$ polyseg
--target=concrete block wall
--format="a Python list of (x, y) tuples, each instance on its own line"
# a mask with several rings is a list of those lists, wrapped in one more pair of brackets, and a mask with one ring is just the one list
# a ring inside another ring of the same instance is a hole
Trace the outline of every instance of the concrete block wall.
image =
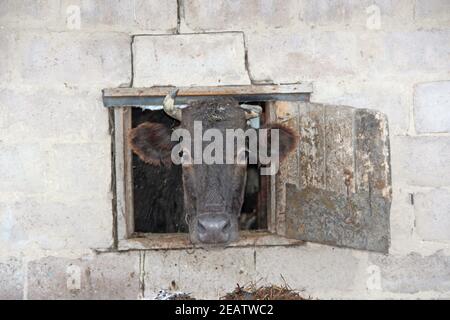
[[(69, 298), (152, 298), (159, 289), (175, 288), (188, 292), (199, 298), (215, 298), (232, 289), (237, 282), (282, 283), (286, 280), (289, 285), (317, 298), (450, 298), (450, 21), (450, 2), (446, 0), (366, 0), (314, 1), (292, 0), (211, 1), (203, 0), (133, 1), (56, 0), (52, 1), (2, 0), (0, 4), (0, 298), (14, 299)], [(387, 114), (390, 127), (393, 193), (391, 216), (391, 247), (388, 255), (332, 247), (309, 243), (299, 247), (264, 247), (232, 248), (221, 251), (193, 250), (117, 252), (114, 247), (111, 181), (111, 142), (108, 113), (102, 106), (101, 88), (151, 84), (202, 85), (266, 83), (286, 83), (311, 80), (314, 88), (311, 101), (377, 109)]]

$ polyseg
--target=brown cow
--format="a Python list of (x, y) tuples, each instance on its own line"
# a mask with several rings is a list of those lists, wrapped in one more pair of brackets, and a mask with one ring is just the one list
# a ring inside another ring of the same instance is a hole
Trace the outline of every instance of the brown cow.
[[(163, 124), (157, 123), (145, 122), (130, 131), (129, 140), (132, 149), (144, 162), (156, 166), (163, 165), (170, 166), (174, 161), (174, 155), (181, 154), (185, 214), (190, 234), (191, 242), (199, 244), (225, 244), (238, 239), (238, 218), (242, 207), (245, 187), (248, 155), (246, 148), (233, 153), (234, 163), (212, 163), (196, 162), (193, 156), (195, 149), (185, 145), (179, 141), (173, 139), (171, 130)], [(234, 98), (219, 98), (200, 100), (190, 103), (185, 109), (178, 109), (174, 107), (174, 99), (177, 91), (174, 91), (164, 99), (164, 110), (166, 114), (180, 121), (179, 128), (184, 129), (184, 133), (196, 140), (195, 122), (201, 123), (202, 136), (210, 129), (215, 129), (216, 133), (221, 133), (225, 138), (227, 129), (247, 129), (247, 120), (258, 115), (259, 110), (257, 106), (240, 105)], [(298, 138), (294, 131), (279, 124), (272, 124), (266, 128), (278, 130), (279, 142), (279, 160), (282, 161), (296, 146)], [(208, 141), (200, 141), (201, 152), (208, 148)], [(219, 152), (226, 152), (224, 146), (215, 149), (212, 154), (216, 156)], [(270, 139), (263, 141), (257, 140), (270, 149)]]

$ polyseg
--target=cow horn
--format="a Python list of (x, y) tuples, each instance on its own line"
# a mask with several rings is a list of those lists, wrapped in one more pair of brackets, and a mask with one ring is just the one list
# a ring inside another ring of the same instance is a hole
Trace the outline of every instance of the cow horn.
[(175, 98), (177, 94), (179, 89), (175, 89), (169, 93), (164, 99), (163, 104), (163, 108), (166, 114), (171, 117), (181, 121), (182, 117), (182, 113), (180, 109), (176, 108), (174, 102), (175, 102)]
[(241, 104), (240, 107), (246, 111), (246, 118), (247, 120), (258, 117), (262, 112), (262, 107), (257, 105), (255, 105)]

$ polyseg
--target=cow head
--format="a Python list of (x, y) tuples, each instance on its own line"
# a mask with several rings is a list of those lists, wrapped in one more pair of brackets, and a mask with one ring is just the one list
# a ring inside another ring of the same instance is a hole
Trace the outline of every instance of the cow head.
[[(131, 130), (129, 134), (129, 142), (133, 151), (145, 162), (151, 165), (173, 165), (174, 157), (179, 155), (181, 158), (185, 213), (191, 241), (198, 244), (225, 244), (238, 239), (238, 219), (243, 202), (246, 179), (247, 161), (247, 149), (238, 146), (232, 153), (232, 162), (224, 160), (229, 154), (223, 157), (223, 162), (217, 161), (208, 162), (201, 158), (195, 158), (199, 155), (209, 154), (215, 157), (221, 152), (226, 153), (226, 143), (215, 145), (215, 149), (211, 151), (211, 141), (217, 142), (221, 135), (225, 141), (227, 135), (227, 131), (240, 129), (244, 132), (247, 128), (247, 120), (258, 115), (260, 109), (256, 106), (240, 105), (235, 99), (229, 98), (206, 99), (193, 102), (183, 109), (177, 109), (174, 105), (175, 91), (164, 99), (164, 110), (166, 114), (180, 121), (179, 129), (180, 135), (174, 135), (170, 129), (162, 124), (146, 122)], [(295, 148), (298, 138), (293, 130), (278, 124), (274, 124), (267, 129), (273, 128), (278, 130), (279, 144), (279, 157), (280, 161), (286, 157), (289, 152)], [(185, 142), (186, 136), (191, 137), (191, 144), (180, 143), (180, 139)], [(199, 124), (201, 124), (200, 137), (198, 136)], [(208, 131), (214, 131), (214, 135), (208, 135)], [(270, 143), (270, 139), (266, 139), (263, 143)], [(194, 140), (200, 138), (200, 143)]]

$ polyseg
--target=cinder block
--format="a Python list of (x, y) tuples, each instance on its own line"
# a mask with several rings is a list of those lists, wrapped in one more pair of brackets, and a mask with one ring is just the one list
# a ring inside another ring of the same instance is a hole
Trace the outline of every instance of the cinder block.
[(380, 111), (388, 116), (389, 130), (392, 135), (397, 134), (405, 134), (409, 127), (410, 98), (411, 92), (410, 86), (401, 83), (390, 81), (361, 81), (355, 80), (351, 81), (347, 81), (340, 79), (318, 79), (314, 84), (314, 91), (311, 97), (311, 101), (321, 103), (325, 103), (341, 105), (346, 105), (358, 108), (366, 108)]
[(407, 31), (386, 33), (383, 46), (385, 54), (375, 57), (374, 65), (378, 70), (379, 73), (385, 73), (409, 75), (423, 75), (423, 73), (445, 73), (446, 70), (450, 70), (450, 59), (446, 58), (450, 55), (450, 30), (440, 30), (437, 29), (428, 31)]
[(399, 249), (397, 245), (402, 243), (398, 240), (407, 240), (411, 241), (414, 225), (415, 220), (414, 213), (414, 207), (412, 201), (412, 193), (407, 191), (400, 187), (394, 188), (393, 189), (392, 201), (390, 215), (391, 239), (391, 249), (394, 245), (398, 250)]
[(14, 258), (9, 258), (0, 260), (0, 300), (15, 300), (22, 299), (23, 295), (23, 281), (24, 283), (22, 268), (22, 264), (21, 260)]
[(450, 183), (450, 137), (433, 137), (429, 136), (425, 137), (395, 136), (391, 138), (391, 153), (393, 180), (398, 184), (404, 183), (409, 185), (418, 186), (427, 186), (431, 187), (448, 186)]
[(105, 142), (110, 140), (108, 118), (108, 110), (103, 105), (100, 91), (62, 90), (45, 89), (32, 91), (22, 90), (0, 89), (0, 132), (1, 140), (10, 143), (25, 143), (30, 142), (41, 143), (45, 141), (52, 142)]
[(309, 81), (322, 78), (333, 77), (338, 78), (353, 75), (359, 72), (362, 59), (358, 50), (358, 40), (355, 33), (347, 32), (324, 32), (310, 31), (303, 33), (298, 33), (275, 31), (270, 32), (246, 34), (250, 74), (254, 80), (281, 83), (285, 83), (301, 81)]
[(64, 16), (60, 16), (60, 0), (44, 0), (40, 1), (30, 0), (23, 0), (19, 1), (15, 0), (2, 0), (0, 3), (0, 26), (7, 29), (14, 28), (32, 29), (34, 28), (51, 29), (65, 26), (64, 25)]
[(381, 286), (384, 291), (398, 293), (417, 293), (423, 291), (427, 291), (446, 292), (450, 291), (450, 257), (444, 255), (439, 252), (429, 256), (423, 256), (417, 253), (412, 253), (406, 256), (381, 255), (371, 254), (369, 260), (374, 265), (379, 267), (376, 269), (380, 271), (381, 281)]
[(344, 28), (362, 28), (371, 30), (386, 29), (407, 24), (413, 22), (413, 13), (414, 9), (412, 1), (408, 0), (393, 1), (387, 0), (365, 0), (361, 1), (345, 0), (320, 0), (316, 1), (302, 1), (302, 11), (300, 17), (301, 20), (308, 25), (331, 27), (330, 26)]
[(207, 34), (159, 36), (136, 36), (133, 43), (134, 53), (133, 61), (134, 65), (134, 87), (140, 87), (158, 85), (188, 86), (193, 85), (237, 85), (250, 83), (245, 67), (245, 53), (242, 33), (219, 33), (215, 34)]
[(164, 1), (152, 0), (123, 1), (119, 0), (62, 0), (61, 9), (61, 16), (65, 17), (73, 15), (70, 8), (74, 8), (80, 12), (80, 30), (110, 30), (132, 32), (171, 32), (177, 28), (177, 0), (168, 0)]
[(130, 38), (127, 34), (111, 33), (91, 33), (61, 32), (44, 33), (34, 32), (23, 32), (15, 34), (14, 41), (7, 52), (11, 61), (10, 66), (16, 74), (14, 85), (26, 85), (43, 88), (58, 87), (62, 88), (74, 86), (79, 87), (88, 87), (92, 89), (100, 89), (106, 87), (113, 87), (129, 83), (131, 78), (131, 61)]
[(41, 1), (29, 0), (2, 0), (0, 4), (0, 26), (9, 29), (27, 29), (61, 31), (67, 30), (82, 31), (100, 31), (98, 30), (133, 32), (171, 32), (177, 27), (177, 0), (162, 1), (154, 0), (138, 0), (132, 1), (110, 0), (45, 0)]
[(137, 299), (139, 295), (139, 253), (106, 253), (83, 259), (70, 259), (53, 257), (49, 257), (30, 262), (28, 272), (28, 298), (36, 300), (39, 299)]
[(319, 25), (321, 26), (325, 25), (348, 24), (357, 19), (355, 15), (362, 10), (363, 4), (360, 2), (341, 1), (319, 0), (317, 1), (309, 2), (305, 1), (302, 12), (301, 17), (303, 21), (308, 24)]
[(415, 0), (415, 19), (419, 24), (430, 23), (442, 27), (446, 27), (450, 26), (450, 2), (447, 0)]
[(254, 257), (254, 250), (250, 248), (227, 248), (229, 249), (205, 250), (198, 249), (192, 252), (180, 251), (176, 250), (170, 251), (150, 251), (145, 253), (145, 297), (151, 299), (155, 297), (159, 290), (164, 289), (173, 289), (188, 293), (198, 299), (216, 299), (233, 290), (237, 284), (243, 285), (248, 283), (254, 279), (255, 272)]
[(194, 31), (207, 31), (236, 30), (251, 31), (273, 29), (291, 29), (308, 28), (317, 26), (354, 29), (386, 29), (413, 23), (414, 3), (409, 0), (392, 1), (388, 0), (366, 0), (362, 1), (344, 0), (288, 1), (277, 0), (273, 1), (256, 0), (218, 1), (211, 2), (206, 0), (185, 0), (184, 5), (184, 16), (187, 29)]
[(44, 192), (48, 187), (47, 175), (49, 170), (48, 153), (43, 147), (38, 144), (27, 144), (7, 145), (0, 140), (0, 192), (15, 192), (38, 193)]
[(256, 248), (256, 262), (257, 278), (261, 280), (261, 283), (282, 284), (286, 284), (295, 289), (304, 291), (306, 295), (326, 291), (348, 291), (355, 290), (355, 283), (360, 276), (360, 258), (353, 254), (352, 250), (335, 248), (329, 246), (313, 245), (306, 245), (306, 246), (287, 248)]
[[(0, 228), (2, 235), (0, 242), (1, 247), (6, 248), (11, 251), (20, 252), (32, 246), (36, 246), (45, 250), (67, 250), (107, 248), (113, 244), (112, 232), (113, 225), (111, 207), (111, 200), (107, 199), (92, 199), (81, 201), (71, 201), (66, 198), (59, 200), (41, 200), (22, 196), (19, 200), (8, 202), (0, 202)], [(56, 197), (53, 195), (48, 197)]]
[(102, 143), (62, 143), (52, 145), (48, 155), (48, 160), (50, 165), (48, 174), (49, 186), (48, 191), (54, 193), (60, 194), (66, 197), (79, 199), (97, 197), (104, 198), (108, 197), (110, 191), (111, 175), (111, 159), (110, 142)]
[(422, 192), (414, 194), (414, 205), (416, 220), (416, 226), (418, 235), (424, 240), (439, 241), (446, 241), (450, 240), (450, 191), (443, 189), (434, 189), (429, 192)]
[(11, 80), (14, 69), (11, 65), (11, 55), (12, 39), (12, 35), (4, 31), (0, 31), (0, 85), (8, 84)]
[(439, 81), (437, 82), (424, 83), (416, 85), (414, 95), (414, 111), (416, 131), (420, 133), (450, 132), (450, 81)]
[(298, 18), (301, 6), (299, 1), (291, 0), (276, 0), (272, 1), (250, 0), (226, 1), (187, 0), (183, 2), (185, 24), (189, 30), (196, 31), (250, 30), (259, 30), (267, 28), (283, 28), (298, 26)]

